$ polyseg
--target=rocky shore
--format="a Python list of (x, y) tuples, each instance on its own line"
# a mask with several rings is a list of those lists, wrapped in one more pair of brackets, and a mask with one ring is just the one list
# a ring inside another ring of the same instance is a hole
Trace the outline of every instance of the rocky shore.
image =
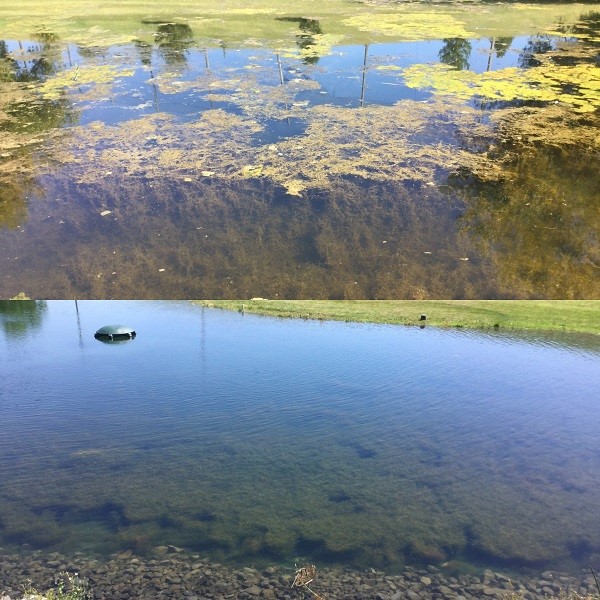
[(55, 578), (61, 572), (75, 574), (88, 583), (91, 598), (108, 600), (149, 599), (201, 600), (205, 599), (290, 600), (321, 597), (325, 600), (497, 600), (508, 597), (538, 600), (571, 595), (592, 596), (598, 593), (592, 574), (582, 570), (580, 578), (547, 570), (535, 577), (515, 579), (501, 573), (486, 570), (479, 575), (449, 575), (436, 567), (416, 568), (407, 567), (401, 574), (391, 575), (372, 569), (361, 571), (344, 568), (319, 567), (308, 591), (304, 586), (294, 586), (294, 569), (275, 565), (262, 569), (234, 568), (213, 562), (196, 554), (190, 555), (172, 546), (159, 548), (156, 557), (144, 558), (125, 551), (102, 561), (79, 554), (67, 557), (57, 553), (0, 554), (0, 600), (22, 599), (27, 585), (44, 592), (53, 587)]

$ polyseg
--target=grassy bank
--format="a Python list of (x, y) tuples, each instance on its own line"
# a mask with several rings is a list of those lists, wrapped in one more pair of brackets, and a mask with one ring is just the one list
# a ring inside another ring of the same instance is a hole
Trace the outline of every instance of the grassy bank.
[(600, 301), (526, 301), (496, 300), (482, 301), (444, 300), (412, 301), (318, 301), (227, 300), (223, 301), (198, 301), (204, 306), (243, 311), (256, 314), (281, 317), (413, 325), (422, 324), (421, 315), (426, 315), (426, 325), (443, 327), (461, 327), (475, 329), (490, 329), (548, 331), (567, 331), (589, 333), (600, 335)]

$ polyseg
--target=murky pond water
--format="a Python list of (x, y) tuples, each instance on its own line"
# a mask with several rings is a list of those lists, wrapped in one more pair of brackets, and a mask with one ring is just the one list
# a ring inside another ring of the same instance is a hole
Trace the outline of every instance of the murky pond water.
[[(600, 349), (596, 337), (518, 337), (411, 328), (277, 320), (171, 302), (48, 301), (0, 304), (2, 380), (0, 455), (0, 546), (106, 553), (127, 548), (143, 554), (160, 544), (172, 544), (234, 562), (280, 561), (293, 564), (293, 558), (392, 569), (405, 562), (573, 568), (583, 566), (600, 548), (600, 518), (596, 507), (600, 486), (597, 395), (600, 384)], [(137, 338), (110, 344), (93, 339), (97, 328), (116, 321), (136, 329)]]
[(285, 298), (530, 298), (592, 298), (600, 295), (599, 63), (600, 5), (419, 5), (329, 2), (305, 5), (301, 15), (293, 4), (215, 7), (213, 3), (177, 6), (109, 4), (90, 13), (86, 6), (49, 1), (44, 5), (7, 5), (0, 9), (0, 260), (0, 297), (10, 297), (21, 291), (43, 298), (163, 298), (267, 296)]

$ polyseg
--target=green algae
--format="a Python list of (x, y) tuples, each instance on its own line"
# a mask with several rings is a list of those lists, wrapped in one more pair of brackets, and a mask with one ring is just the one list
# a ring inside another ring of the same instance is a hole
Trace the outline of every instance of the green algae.
[(477, 36), (465, 28), (465, 24), (451, 14), (437, 11), (419, 12), (409, 11), (405, 13), (385, 13), (363, 14), (344, 19), (343, 24), (350, 27), (355, 27), (360, 30), (392, 37), (397, 40), (404, 41), (416, 41), (454, 37), (468, 38)]
[[(78, 183), (110, 187), (115, 176), (156, 181), (166, 175), (191, 186), (204, 180), (232, 187), (247, 180), (309, 201), (318, 190), (330, 191), (345, 177), (386, 185), (453, 186), (463, 175), (496, 187), (514, 178), (518, 152), (537, 146), (561, 149), (585, 148), (590, 164), (597, 165), (598, 133), (598, 68), (593, 66), (594, 12), (585, 13), (579, 5), (545, 7), (525, 5), (429, 6), (386, 7), (380, 11), (361, 4), (352, 14), (329, 2), (302, 17), (263, 5), (249, 11), (237, 4), (219, 18), (212, 7), (199, 18), (188, 4), (169, 16), (165, 7), (153, 6), (136, 22), (131, 6), (113, 20), (103, 10), (85, 20), (74, 2), (66, 13), (56, 10), (51, 20), (24, 22), (40, 41), (30, 56), (56, 62), (68, 40), (78, 39), (89, 66), (45, 73), (38, 81), (6, 81), (0, 93), (0, 171), (5, 191), (0, 202), (2, 224), (15, 230), (27, 220), (27, 189), (15, 192), (17, 181), (54, 178), (61, 169)], [(326, 94), (319, 84), (317, 59), (328, 54), (347, 52), (339, 44), (420, 37), (435, 31), (435, 24), (444, 20), (477, 37), (495, 32), (552, 31), (561, 36), (550, 53), (534, 56), (537, 66), (479, 74), (454, 70), (446, 65), (419, 65), (403, 70), (390, 62), (398, 57), (366, 60), (362, 70), (368, 90), (370, 69), (389, 70), (389, 79), (435, 92), (427, 102), (401, 101), (391, 106), (364, 104), (358, 108), (306, 102), (306, 92)], [(113, 125), (94, 123), (73, 127), (79, 109), (93, 108), (98, 100), (122, 99), (118, 80), (131, 74), (126, 67), (139, 59), (154, 94), (195, 94), (204, 102), (227, 102), (227, 108), (205, 110), (187, 123), (160, 112)], [(370, 288), (362, 277), (336, 282), (331, 295), (339, 297), (400, 293), (409, 297), (428, 297), (442, 292), (432, 279), (400, 289), (391, 281), (398, 271), (390, 266)], [(306, 280), (264, 286), (279, 293), (324, 294), (321, 267), (313, 263), (304, 270)], [(211, 70), (207, 51), (220, 45), (225, 53), (247, 47), (260, 49), (243, 66)], [(398, 27), (413, 15), (417, 31), (363, 31), (369, 15), (376, 14)], [(550, 264), (544, 261), (524, 275), (514, 293), (535, 297), (535, 274), (549, 272)], [(446, 267), (481, 272), (466, 250), (444, 257)], [(347, 264), (343, 254), (327, 243), (326, 227), (316, 243), (315, 255)], [(120, 47), (106, 67), (103, 45), (114, 36), (136, 40), (134, 46)], [(206, 56), (206, 70), (191, 72), (184, 56), (189, 48)], [(110, 273), (119, 271), (98, 266), (89, 287), (98, 293)], [(484, 294), (512, 294), (508, 276), (492, 283)], [(561, 289), (567, 294), (593, 294), (592, 287), (581, 282)], [(154, 46), (166, 64), (151, 70), (147, 54)], [(261, 282), (249, 277), (240, 289), (252, 296)], [(575, 280), (594, 267), (571, 262)], [(245, 45), (231, 23), (246, 19)], [(11, 61), (29, 56), (24, 50), (2, 59), (10, 72)], [(164, 269), (164, 264), (148, 265), (141, 254), (129, 249), (123, 256), (134, 254), (150, 269)], [(477, 292), (464, 283), (452, 289), (466, 297)], [(272, 127), (295, 132), (271, 141)], [(61, 272), (57, 286), (69, 290), (68, 276)], [(175, 263), (196, 264), (186, 251)], [(105, 204), (93, 208), (96, 216), (108, 209)], [(267, 20), (273, 31), (262, 38)], [(105, 221), (121, 218), (115, 211)], [(84, 257), (97, 266), (91, 252)], [(514, 107), (522, 102), (541, 106)]]
[(98, 84), (111, 83), (118, 77), (123, 77), (133, 75), (133, 70), (121, 70), (113, 66), (107, 65), (93, 66), (75, 67), (61, 71), (40, 84), (37, 90), (41, 95), (48, 99), (58, 99), (63, 94), (70, 91), (80, 90), (81, 86), (86, 87)]
[(311, 34), (309, 39), (298, 48), (286, 48), (282, 49), (282, 56), (289, 58), (299, 57), (303, 60), (317, 59), (323, 56), (331, 54), (334, 48), (340, 45), (345, 39), (345, 35), (321, 33), (319, 34)]
[[(581, 64), (573, 66), (563, 66), (548, 64), (524, 70), (516, 68), (508, 68), (479, 74), (465, 70), (457, 70), (448, 65), (438, 63), (433, 65), (427, 64), (413, 65), (401, 71), (407, 86), (419, 89), (431, 89), (437, 94), (454, 96), (465, 100), (472, 99), (509, 102), (516, 100), (551, 102), (561, 102), (571, 105), (576, 112), (593, 112), (600, 107), (600, 69), (593, 64)], [(564, 92), (566, 88), (577, 91)]]
[[(334, 178), (344, 175), (353, 175), (381, 181), (400, 180), (433, 181), (442, 163), (448, 172), (462, 167), (478, 168), (481, 158), (460, 148), (458, 143), (423, 143), (418, 136), (450, 123), (464, 130), (486, 129), (477, 125), (477, 111), (463, 107), (450, 108), (441, 104), (406, 102), (390, 107), (369, 106), (360, 111), (343, 107), (323, 106), (304, 108), (300, 114), (309, 124), (303, 136), (281, 140), (275, 144), (258, 145), (252, 142), (253, 136), (264, 128), (254, 116), (255, 109), (262, 113), (264, 105), (260, 100), (246, 108), (250, 116), (233, 115), (220, 109), (204, 111), (197, 122), (181, 124), (165, 114), (151, 115), (110, 127), (97, 123), (69, 129), (69, 145), (49, 149), (53, 157), (64, 164), (79, 165), (82, 180), (102, 179), (107, 170), (124, 169), (131, 175), (156, 171), (157, 176), (165, 167), (182, 177), (189, 177), (201, 171), (210, 171), (217, 177), (229, 179), (257, 175), (259, 171), (250, 169), (248, 165), (260, 166), (260, 173), (297, 195), (304, 189), (330, 186)], [(489, 175), (497, 171), (490, 162), (484, 166)]]
[[(329, 187), (336, 176), (351, 175), (380, 181), (409, 180), (427, 182), (433, 181), (441, 164), (448, 170), (474, 165), (473, 155), (449, 143), (422, 144), (419, 135), (452, 121), (458, 128), (476, 126), (474, 113), (467, 109), (450, 110), (437, 104), (426, 105), (406, 101), (391, 107), (369, 106), (359, 111), (342, 107), (322, 106), (309, 109), (305, 114), (309, 125), (303, 137), (278, 142), (275, 149), (262, 149), (262, 162), (265, 174), (286, 187), (291, 186), (295, 194), (301, 193), (302, 188)], [(490, 164), (490, 173), (495, 169)]]
[[(403, 101), (392, 107), (365, 106), (360, 111), (338, 107), (307, 107), (297, 100), (304, 91), (320, 89), (316, 80), (295, 78), (279, 86), (264, 84), (265, 77), (274, 77), (280, 58), (280, 53), (262, 56), (229, 78), (220, 78), (210, 71), (192, 80), (186, 79), (179, 67), (154, 74), (146, 82), (164, 94), (199, 91), (205, 101), (235, 103), (243, 115), (245, 136), (234, 132), (235, 124), (228, 127), (238, 146), (236, 150), (219, 132), (214, 140), (205, 125), (210, 118), (210, 110), (199, 122), (207, 148), (206, 156), (201, 156), (190, 140), (196, 126), (184, 127), (168, 120), (161, 121), (166, 128), (158, 137), (161, 147), (151, 148), (134, 131), (151, 131), (141, 120), (129, 121), (127, 126), (110, 128), (70, 128), (69, 133), (74, 145), (71, 150), (50, 143), (45, 150), (48, 156), (85, 166), (86, 159), (101, 154), (98, 164), (91, 161), (84, 176), (88, 181), (129, 157), (128, 172), (147, 171), (150, 160), (160, 167), (176, 167), (181, 177), (194, 177), (194, 172), (209, 172), (218, 177), (244, 176), (245, 165), (262, 165), (262, 175), (283, 186), (292, 195), (301, 195), (304, 190), (327, 185), (333, 176), (348, 175), (380, 180), (414, 180), (432, 183), (440, 173), (440, 164), (447, 173), (466, 168), (479, 174), (486, 173), (489, 179), (500, 176), (502, 165), (485, 154), (468, 151), (459, 140), (468, 138), (493, 139), (494, 130), (479, 123), (474, 112), (462, 105), (462, 101), (476, 99), (483, 102), (505, 102), (522, 101), (566, 104), (579, 113), (596, 111), (600, 100), (598, 69), (588, 62), (566, 66), (557, 65), (545, 57), (541, 65), (525, 70), (513, 68), (477, 74), (466, 70), (458, 71), (445, 64), (417, 65), (400, 70), (394, 65), (376, 65), (376, 69), (398, 74), (409, 87), (432, 90), (445, 100), (425, 106)], [(77, 101), (83, 102), (111, 94), (110, 86), (117, 78), (130, 75), (131, 71), (104, 65), (91, 65), (85, 68), (73, 68), (53, 74), (38, 86), (38, 92), (51, 101), (68, 91), (77, 93)], [(281, 50), (283, 59), (312, 60), (330, 52), (344, 37), (313, 27), (295, 50)], [(307, 125), (305, 135), (260, 146), (251, 134), (262, 130), (261, 120), (301, 118)], [(404, 18), (434, 37), (441, 35), (434, 24), (446, 24), (445, 35), (454, 21), (451, 14), (436, 8), (429, 13), (412, 9), (404, 13), (385, 13), (381, 19), (401, 25)], [(419, 135), (434, 131), (437, 124), (454, 124), (459, 132), (455, 140), (425, 143), (415, 141)], [(361, 27), (368, 21), (366, 13), (350, 17), (354, 27)], [(108, 136), (108, 146), (100, 153), (93, 147), (101, 145), (104, 133)], [(561, 50), (568, 55), (576, 51), (572, 46)], [(278, 19), (282, 22), (304, 22), (300, 19)], [(467, 35), (469, 31), (452, 30), (455, 35)], [(403, 122), (411, 122), (410, 132), (401, 126)], [(376, 27), (381, 22), (374, 15), (371, 23)], [(181, 24), (182, 30), (192, 35), (189, 26)], [(144, 27), (157, 23), (146, 18)], [(531, 8), (520, 6), (518, 10), (528, 12)], [(326, 148), (328, 161), (322, 160)], [(448, 96), (455, 98), (448, 106)], [(130, 127), (135, 133), (129, 138)], [(415, 33), (411, 39), (422, 37)]]
[(551, 52), (536, 55), (535, 65), (525, 69), (514, 67), (477, 73), (464, 69), (458, 69), (448, 64), (415, 64), (402, 70), (392, 65), (380, 65), (377, 69), (396, 71), (402, 76), (405, 84), (410, 87), (431, 90), (436, 94), (453, 96), (465, 100), (500, 102), (526, 101), (531, 102), (560, 103), (570, 105), (577, 113), (592, 113), (600, 109), (600, 71), (594, 61), (595, 50), (598, 34), (596, 13), (590, 12), (580, 16), (579, 20), (569, 25), (563, 25), (552, 30), (552, 34), (577, 38), (583, 43), (578, 45), (563, 41)]

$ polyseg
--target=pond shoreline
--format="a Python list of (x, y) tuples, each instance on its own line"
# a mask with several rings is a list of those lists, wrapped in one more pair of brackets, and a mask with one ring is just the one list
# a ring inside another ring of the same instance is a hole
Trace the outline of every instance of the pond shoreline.
[(195, 600), (202, 598), (283, 598), (291, 600), (298, 598), (348, 598), (382, 600), (474, 600), (478, 598), (498, 599), (503, 598), (534, 600), (551, 597), (567, 597), (577, 595), (581, 598), (594, 596), (597, 592), (592, 574), (583, 570), (578, 577), (553, 571), (545, 571), (536, 576), (514, 578), (488, 569), (477, 575), (448, 574), (431, 565), (424, 568), (406, 567), (402, 574), (392, 575), (372, 569), (361, 571), (340, 567), (318, 568), (313, 581), (309, 585), (313, 595), (303, 586), (294, 586), (294, 568), (274, 565), (263, 569), (225, 566), (195, 554), (189, 554), (173, 546), (156, 547), (154, 559), (138, 556), (129, 551), (112, 555), (105, 562), (79, 553), (69, 557), (58, 553), (28, 552), (24, 554), (0, 554), (0, 598), (13, 600), (23, 597), (27, 585), (43, 594), (52, 588), (55, 577), (66, 572), (88, 582), (91, 598), (121, 599), (134, 598), (173, 598)]
[(351, 322), (427, 326), (484, 330), (546, 332), (566, 332), (600, 335), (600, 301), (559, 300), (555, 301), (537, 300), (384, 300), (347, 301), (343, 300), (321, 301), (252, 299), (248, 300), (215, 300), (193, 301), (203, 306), (232, 310), (267, 316)]

